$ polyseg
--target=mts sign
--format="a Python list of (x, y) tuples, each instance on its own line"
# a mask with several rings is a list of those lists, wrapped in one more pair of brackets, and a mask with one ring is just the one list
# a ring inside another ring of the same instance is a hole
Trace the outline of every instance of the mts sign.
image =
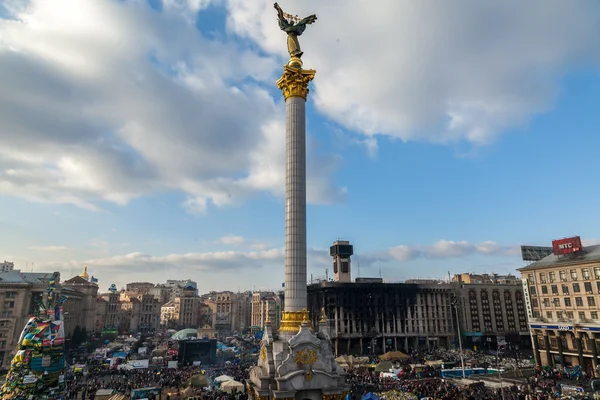
[(582, 249), (581, 240), (579, 236), (575, 236), (577, 237), (566, 238), (552, 241), (552, 245), (553, 249), (555, 255), (563, 255), (575, 253), (580, 252)]

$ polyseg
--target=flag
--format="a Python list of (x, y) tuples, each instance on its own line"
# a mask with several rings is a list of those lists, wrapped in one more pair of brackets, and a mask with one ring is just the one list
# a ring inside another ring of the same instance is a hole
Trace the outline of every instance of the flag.
[(93, 276), (91, 278), (91, 282), (93, 283), (97, 283), (98, 281), (98, 279)]
[(285, 287), (285, 283), (286, 282), (282, 283), (282, 287)]

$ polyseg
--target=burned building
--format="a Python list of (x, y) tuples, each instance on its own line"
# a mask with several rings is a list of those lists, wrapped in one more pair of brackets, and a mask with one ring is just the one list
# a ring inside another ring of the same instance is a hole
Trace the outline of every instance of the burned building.
[(384, 283), (382, 279), (370, 278), (357, 278), (355, 282), (322, 282), (308, 286), (308, 306), (312, 320), (313, 326), (317, 326), (323, 310), (330, 323), (331, 337), (337, 354), (380, 354), (390, 350), (408, 351), (421, 348), (453, 347), (455, 335), (453, 308), (451, 302), (453, 291), (451, 285), (436, 283), (417, 284), (397, 283)]

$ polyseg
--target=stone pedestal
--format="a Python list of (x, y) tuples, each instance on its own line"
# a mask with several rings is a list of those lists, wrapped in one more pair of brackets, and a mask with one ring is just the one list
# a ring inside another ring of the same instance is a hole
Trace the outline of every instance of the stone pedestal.
[(270, 324), (265, 325), (258, 364), (250, 369), (250, 378), (248, 384), (248, 392), (251, 399), (258, 400), (271, 400), (275, 399), (296, 400), (343, 400), (350, 389), (345, 382), (345, 371), (336, 363), (326, 321), (322, 321), (319, 326), (319, 332), (312, 333), (307, 323), (301, 324), (299, 331), (288, 340), (279, 338), (273, 331)]

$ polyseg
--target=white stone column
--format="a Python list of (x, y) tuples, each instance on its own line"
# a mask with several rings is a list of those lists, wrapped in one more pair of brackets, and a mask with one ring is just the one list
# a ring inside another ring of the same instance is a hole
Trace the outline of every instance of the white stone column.
[(307, 297), (306, 222), (306, 145), (305, 122), (305, 99), (298, 96), (286, 98), (286, 194), (285, 217), (285, 311), (290, 312), (301, 311), (307, 307)]

